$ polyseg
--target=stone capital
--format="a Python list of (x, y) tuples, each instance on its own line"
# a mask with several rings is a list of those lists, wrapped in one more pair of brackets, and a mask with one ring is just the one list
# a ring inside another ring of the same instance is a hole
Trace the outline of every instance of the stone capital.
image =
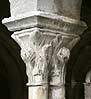
[(24, 61), (26, 65), (26, 72), (28, 76), (28, 84), (29, 99), (49, 99), (47, 98), (54, 99), (65, 99), (65, 77), (66, 69), (65, 65), (68, 60), (70, 56), (70, 51), (79, 40), (80, 38), (79, 34), (80, 36), (87, 28), (86, 22), (80, 21), (80, 12), (82, 0), (10, 0), (11, 4), (11, 17), (3, 20), (3, 23), (7, 26), (9, 30), (15, 32), (12, 36), (12, 38), (20, 45), (21, 49), (21, 56)]

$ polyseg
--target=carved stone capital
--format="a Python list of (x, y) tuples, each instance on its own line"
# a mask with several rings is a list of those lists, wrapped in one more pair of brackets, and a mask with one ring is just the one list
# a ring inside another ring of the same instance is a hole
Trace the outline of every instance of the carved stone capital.
[(80, 39), (79, 34), (80, 36), (83, 32), (83, 31), (87, 29), (87, 24), (82, 21), (80, 21), (80, 12), (82, 0), (9, 0), (11, 4), (11, 17), (3, 20), (3, 23), (7, 26), (9, 30), (15, 32), (12, 36), (16, 42), (20, 45), (21, 49), (21, 56), (24, 61), (26, 65), (26, 70), (28, 77), (28, 83), (29, 99), (49, 99), (47, 98), (54, 99), (65, 99), (65, 85), (64, 87), (65, 79), (65, 65), (70, 55), (70, 51), (76, 43)]
[[(66, 47), (67, 43), (72, 41), (71, 40), (69, 36), (71, 35), (62, 34), (62, 32), (58, 31), (53, 31), (49, 29), (32, 28), (32, 29), (23, 30), (18, 32), (15, 32), (12, 36), (18, 43), (21, 47), (21, 56), (25, 63), (26, 63), (28, 79), (28, 85), (38, 85), (47, 84), (48, 82), (48, 78), (51, 78), (50, 83), (51, 84), (57, 84), (61, 82), (62, 83), (64, 82), (65, 68), (65, 64), (69, 58), (70, 54), (69, 48)], [(58, 79), (58, 83), (56, 80), (54, 79)], [(71, 36), (73, 38), (76, 36)], [(67, 42), (64, 42), (65, 41)]]

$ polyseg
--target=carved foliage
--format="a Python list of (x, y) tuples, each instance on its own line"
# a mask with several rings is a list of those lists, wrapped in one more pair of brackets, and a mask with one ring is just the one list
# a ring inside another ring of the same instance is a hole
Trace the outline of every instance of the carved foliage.
[(25, 63), (26, 63), (28, 79), (29, 80), (28, 82), (29, 86), (31, 84), (37, 84), (48, 83), (48, 77), (52, 79), (50, 79), (50, 84), (56, 84), (55, 80), (56, 81), (58, 78), (58, 83), (61, 82), (63, 82), (64, 78), (63, 76), (64, 74), (65, 64), (69, 57), (70, 53), (69, 49), (68, 49), (65, 47), (61, 46), (63, 42), (63, 39), (61, 34), (56, 35), (55, 37), (51, 37), (52, 35), (51, 36), (49, 35), (45, 36), (43, 33), (38, 30), (36, 30), (28, 34), (28, 45), (30, 46), (26, 47), (26, 45), (22, 42), (26, 42), (22, 39), (23, 38), (18, 36), (18, 39), (16, 41), (20, 42), (23, 44), (20, 44), (22, 49), (21, 50), (21, 56)]

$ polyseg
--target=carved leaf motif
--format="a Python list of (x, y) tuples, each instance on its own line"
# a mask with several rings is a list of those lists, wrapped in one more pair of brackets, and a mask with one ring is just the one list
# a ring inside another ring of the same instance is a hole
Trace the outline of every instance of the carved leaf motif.
[(61, 47), (62, 43), (63, 43), (63, 39), (61, 35), (56, 35), (58, 36), (51, 41), (51, 45), (52, 47), (51, 48), (53, 53), (52, 56), (50, 63), (51, 61), (50, 65), (51, 63), (51, 67), (52, 69), (50, 74), (52, 82), (54, 83), (56, 81), (52, 79), (55, 79), (55, 76), (57, 79), (57, 76), (60, 82), (64, 82), (64, 77), (63, 77), (65, 74), (65, 64), (67, 61), (70, 55), (70, 53), (69, 49), (65, 47)]
[[(68, 59), (70, 54), (69, 49), (65, 48), (67, 47), (62, 47), (63, 39), (61, 34), (57, 35), (54, 39), (52, 38), (49, 43), (48, 41), (46, 44), (47, 35), (45, 38), (43, 35), (40, 31), (36, 31), (32, 33), (31, 32), (29, 39), (30, 41), (29, 46), (28, 48), (22, 47), (21, 54), (21, 55), (23, 59), (26, 64), (27, 70), (27, 74), (29, 78), (29, 83), (34, 82), (35, 78), (36, 79), (40, 82), (41, 82), (45, 79), (46, 81), (49, 73), (49, 76), (51, 76), (51, 78), (56, 76), (60, 78), (61, 82), (63, 79), (64, 71), (65, 67), (65, 63)], [(38, 79), (35, 77), (39, 77)]]

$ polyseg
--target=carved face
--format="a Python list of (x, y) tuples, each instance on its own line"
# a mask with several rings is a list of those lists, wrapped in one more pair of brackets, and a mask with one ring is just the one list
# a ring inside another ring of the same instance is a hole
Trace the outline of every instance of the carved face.
[(10, 5), (9, 0), (1, 0), (0, 3), (0, 17), (1, 21), (3, 18), (10, 17)]

